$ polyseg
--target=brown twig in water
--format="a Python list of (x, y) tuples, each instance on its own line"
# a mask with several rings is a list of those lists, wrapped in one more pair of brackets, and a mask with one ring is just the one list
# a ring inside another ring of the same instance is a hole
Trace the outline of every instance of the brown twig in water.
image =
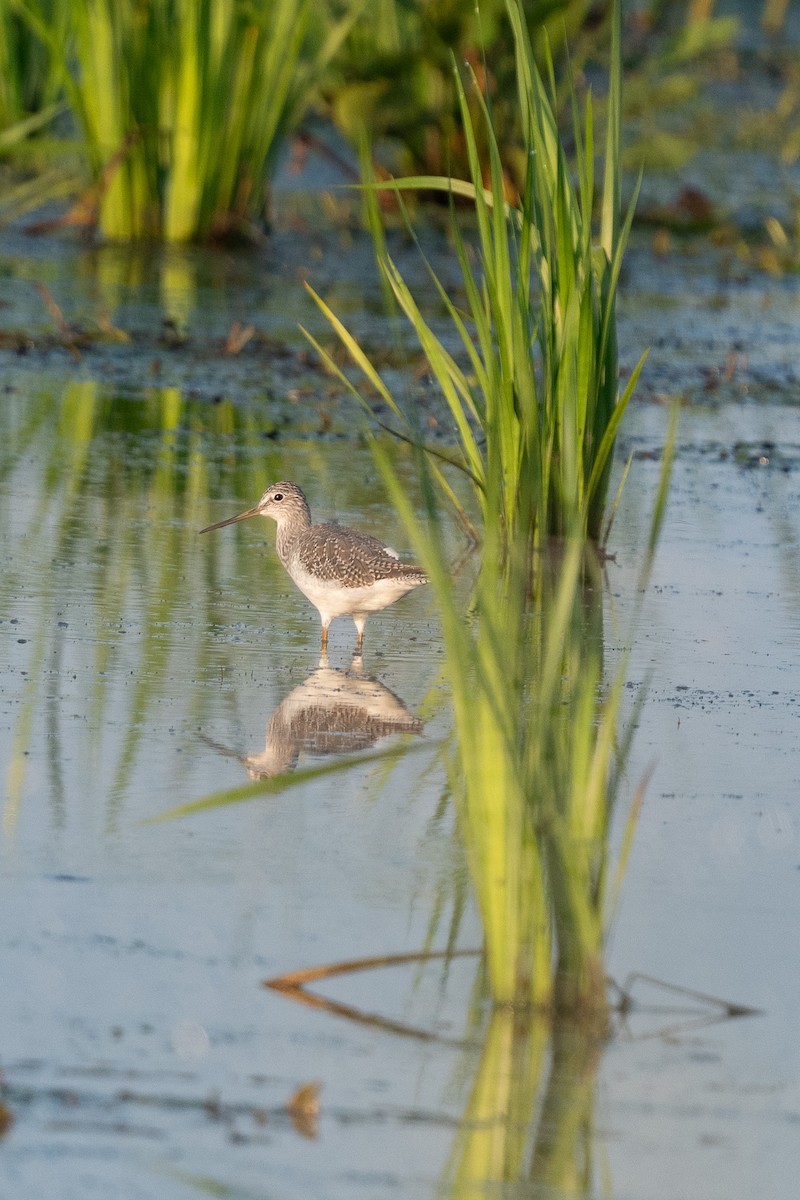
[(376, 956), (306, 968), (265, 980), (263, 986), (279, 992), (300, 1003), (349, 1020), (353, 1022), (402, 1036), (449, 1045), (462, 1046), (466, 1044), (463, 1039), (449, 1038), (439, 1034), (361, 1010), (354, 1006), (332, 1000), (306, 990), (306, 985), (315, 981), (364, 970), (436, 960), (480, 955), (481, 950), (445, 950)]

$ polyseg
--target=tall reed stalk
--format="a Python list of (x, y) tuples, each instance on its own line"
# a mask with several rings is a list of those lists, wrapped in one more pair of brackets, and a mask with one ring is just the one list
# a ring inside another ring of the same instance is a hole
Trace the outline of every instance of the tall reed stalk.
[[(473, 268), (458, 225), (453, 230), (468, 302), (464, 315), (432, 272), (432, 282), (451, 319), (462, 352), (457, 356), (435, 335), (385, 248), (371, 188), (366, 190), (381, 268), (399, 307), (413, 326), (452, 417), (455, 451), (426, 455), (413, 418), (389, 390), (357, 342), (318, 296), (318, 302), (359, 367), (417, 445), (426, 506), (416, 512), (383, 444), (373, 445), (389, 491), (433, 586), (441, 616), (458, 754), (452, 784), (482, 921), (492, 995), (498, 1003), (575, 1010), (603, 1020), (606, 1007), (602, 954), (608, 919), (630, 842), (632, 815), (615, 874), (608, 866), (608, 833), (623, 773), (629, 734), (619, 732), (627, 655), (608, 681), (602, 643), (602, 597), (594, 542), (601, 539), (615, 436), (640, 370), (640, 362), (621, 395), (618, 390), (615, 296), (633, 206), (620, 218), (620, 40), (618, 4), (614, 6), (604, 170), (598, 236), (593, 233), (594, 141), (592, 100), (587, 97), (582, 120), (573, 102), (576, 186), (561, 142), (549, 94), (535, 64), (519, 0), (506, 0), (515, 39), (518, 97), (528, 177), (517, 209), (505, 200), (503, 166), (488, 107), (478, 92), (482, 138), (489, 148), (487, 184), (464, 89), (457, 76), (471, 177), (467, 182), (425, 177), (396, 181), (394, 187), (438, 187), (473, 200), (478, 229), (477, 268)], [(443, 456), (469, 480), (481, 518), (482, 561), (467, 621), (446, 559), (437, 496), (456, 497)], [(647, 577), (664, 508), (671, 452), (669, 445), (641, 581)]]

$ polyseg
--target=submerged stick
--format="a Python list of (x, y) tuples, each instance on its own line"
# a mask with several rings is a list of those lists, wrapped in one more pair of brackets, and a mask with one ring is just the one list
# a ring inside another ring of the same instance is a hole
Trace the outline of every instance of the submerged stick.
[(381, 955), (352, 960), (348, 960), (306, 968), (274, 977), (265, 981), (263, 986), (280, 991), (300, 990), (308, 983), (344, 974), (384, 967), (449, 958), (476, 956), (482, 952), (478, 949), (468, 950), (412, 952), (389, 955)]
[(391, 955), (381, 955), (306, 968), (284, 974), (264, 981), (262, 986), (279, 992), (298, 1002), (354, 1022), (401, 1036), (455, 1046), (463, 1046), (469, 1044), (465, 1039), (451, 1038), (376, 1014), (366, 1012), (352, 1005), (330, 999), (306, 990), (306, 985), (315, 981), (361, 971), (427, 961), (480, 955), (481, 950), (469, 950), (414, 952)]

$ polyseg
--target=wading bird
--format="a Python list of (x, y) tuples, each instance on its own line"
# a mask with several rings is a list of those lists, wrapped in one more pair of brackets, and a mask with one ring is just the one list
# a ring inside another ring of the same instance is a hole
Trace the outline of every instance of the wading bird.
[(304, 493), (296, 484), (284, 481), (270, 484), (256, 506), (201, 530), (206, 533), (254, 516), (268, 516), (277, 523), (276, 549), (280, 561), (295, 584), (318, 610), (322, 625), (322, 651), (327, 648), (329, 625), (335, 617), (351, 615), (358, 634), (357, 649), (362, 650), (365, 621), (371, 613), (379, 612), (413, 589), (429, 581), (421, 569), (401, 562), (398, 553), (374, 537), (335, 523), (312, 524), (310, 510)]

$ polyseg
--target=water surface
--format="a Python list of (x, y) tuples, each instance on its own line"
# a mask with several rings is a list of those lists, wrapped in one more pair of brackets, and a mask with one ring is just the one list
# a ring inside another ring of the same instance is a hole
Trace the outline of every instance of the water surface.
[[(252, 800), (157, 824), (152, 818), (273, 769), (268, 745), (282, 701), (306, 696), (319, 678), (319, 620), (276, 563), (271, 522), (251, 522), (201, 538), (198, 529), (253, 502), (271, 479), (297, 479), (316, 513), (375, 531), (405, 550), (350, 405), (309, 362), (293, 321), (315, 322), (298, 286), (287, 286), (283, 252), (349, 300), (359, 331), (379, 336), (377, 290), (356, 284), (368, 256), (365, 242), (343, 255), (341, 231), (329, 234), (319, 255), (288, 235), (262, 260), (234, 255), (153, 263), (127, 275), (136, 256), (49, 243), (48, 254), (9, 233), (3, 252), (12, 305), (4, 324), (30, 330), (34, 346), (22, 357), (3, 351), (6, 387), (0, 423), (0, 631), (6, 663), (0, 701), (3, 764), (0, 1053), (12, 1126), (0, 1146), (2, 1187), (16, 1197), (264, 1196), (352, 1198), (497, 1195), (480, 1176), (481, 1097), (507, 1084), (528, 1101), (504, 1123), (503, 1196), (736, 1197), (793, 1196), (798, 1096), (798, 973), (792, 946), (800, 908), (798, 834), (798, 427), (791, 313), (798, 304), (796, 281), (781, 282), (781, 320), (764, 336), (765, 283), (731, 287), (711, 261), (662, 265), (637, 245), (622, 307), (625, 361), (653, 342), (641, 397), (626, 423), (619, 451), (637, 454), (613, 537), (604, 620), (610, 662), (625, 637), (666, 426), (665, 394), (685, 396), (671, 504), (631, 663), (631, 690), (652, 679), (631, 765), (629, 790), (654, 765), (608, 958), (615, 979), (636, 971), (764, 1010), (763, 1017), (698, 1026), (706, 1011), (634, 1014), (590, 1063), (543, 1027), (515, 1031), (487, 1018), (473, 958), (389, 968), (327, 981), (324, 995), (433, 1037), (403, 1036), (294, 1003), (262, 986), (266, 978), (307, 965), (446, 944), (480, 944), (448, 803), (440, 745), (448, 726), (436, 610), (423, 589), (368, 623), (364, 662), (352, 671), (353, 624), (333, 626), (326, 687), (370, 676), (410, 717), (407, 732), (381, 734), (372, 753), (405, 738), (414, 750)], [(42, 278), (75, 323), (106, 311), (132, 341), (64, 348), (32, 285)], [(572, 1186), (547, 1182), (543, 1147), (563, 1130), (537, 1093), (555, 1078), (578, 1120)], [(322, 1082), (316, 1138), (295, 1129), (285, 1105), (298, 1086)], [(281, 344), (255, 339), (236, 357), (221, 352), (232, 321), (249, 318)], [(294, 772), (331, 762), (331, 726), (324, 746), (306, 741), (289, 755)], [(190, 341), (170, 346), (161, 319), (178, 311)], [(436, 413), (423, 377), (405, 383)], [(413, 467), (397, 452), (413, 495)], [(650, 991), (658, 1004), (688, 1003)]]

